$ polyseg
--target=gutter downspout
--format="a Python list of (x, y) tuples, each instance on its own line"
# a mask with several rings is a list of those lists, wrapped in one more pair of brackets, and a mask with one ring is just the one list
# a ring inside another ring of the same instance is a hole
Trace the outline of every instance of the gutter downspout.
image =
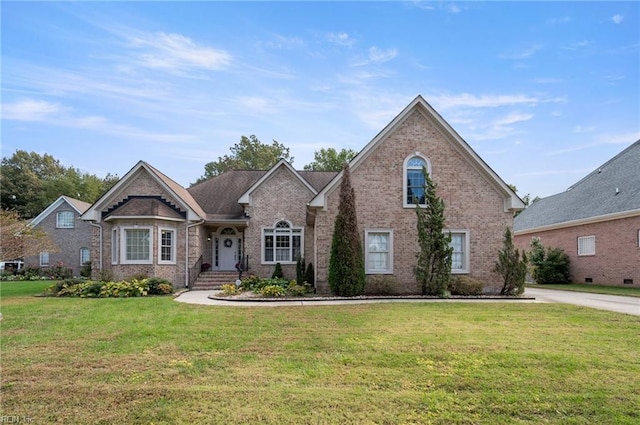
[(185, 243), (185, 288), (189, 288), (189, 230), (193, 227), (198, 226), (204, 223), (206, 221), (202, 218), (200, 221), (186, 226)]
[(89, 220), (89, 224), (92, 226), (99, 228), (99, 271), (102, 272), (103, 268), (103, 228), (101, 224), (97, 224)]

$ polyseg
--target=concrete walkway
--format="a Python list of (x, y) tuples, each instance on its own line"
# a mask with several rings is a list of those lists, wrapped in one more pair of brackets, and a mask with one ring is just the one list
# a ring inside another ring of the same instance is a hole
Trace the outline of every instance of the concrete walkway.
[(528, 303), (532, 302), (549, 303), (565, 303), (622, 313), (640, 316), (640, 298), (555, 290), (535, 288), (527, 288), (524, 295), (533, 299), (446, 299), (368, 299), (334, 300), (312, 301), (308, 300), (284, 301), (271, 301), (267, 302), (253, 301), (217, 300), (208, 297), (222, 291), (186, 291), (174, 299), (179, 302), (203, 305), (249, 307), (310, 306), (331, 305), (402, 302), (406, 303), (427, 302), (465, 302), (469, 303), (508, 302)]
[(251, 307), (259, 306), (264, 307), (295, 306), (310, 306), (333, 305), (358, 304), (381, 303), (396, 303), (400, 302), (404, 303), (445, 302), (473, 302), (477, 303), (496, 302), (533, 302), (536, 300), (530, 299), (506, 299), (502, 298), (470, 299), (462, 299), (458, 298), (452, 299), (428, 298), (395, 298), (359, 299), (313, 300), (269, 301), (223, 300), (209, 298), (209, 296), (221, 293), (221, 291), (213, 290), (211, 291), (189, 291), (181, 294), (174, 300), (181, 302), (194, 304), (226, 306)]

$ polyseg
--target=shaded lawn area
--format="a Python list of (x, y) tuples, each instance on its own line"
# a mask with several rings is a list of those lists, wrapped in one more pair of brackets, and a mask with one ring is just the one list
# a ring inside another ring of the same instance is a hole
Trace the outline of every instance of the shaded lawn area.
[(640, 297), (640, 287), (624, 286), (610, 286), (590, 284), (571, 283), (569, 284), (543, 284), (539, 285), (535, 284), (528, 284), (527, 287), (543, 289), (550, 289), (570, 291), (614, 295), (618, 295), (636, 297)]
[(640, 422), (640, 339), (640, 322), (637, 317), (566, 305), (505, 303), (398, 303), (305, 307), (218, 307), (181, 304), (168, 297), (117, 299), (57, 299), (28, 297), (29, 289), (12, 293), (3, 281), (1, 307), (2, 414), (32, 418), (32, 423), (135, 424), (217, 423), (326, 424), (478, 423), (627, 424)]

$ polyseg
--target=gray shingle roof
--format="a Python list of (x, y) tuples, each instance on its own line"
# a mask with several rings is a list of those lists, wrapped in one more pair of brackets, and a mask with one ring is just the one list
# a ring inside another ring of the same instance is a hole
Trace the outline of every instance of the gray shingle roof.
[[(222, 219), (240, 219), (244, 217), (243, 208), (238, 202), (239, 198), (265, 174), (268, 170), (231, 170), (186, 189), (206, 213), (209, 220)], [(307, 181), (316, 191), (320, 190), (338, 173), (332, 172), (304, 171), (298, 171), (301, 177)]]
[(578, 220), (585, 219), (640, 209), (640, 139), (569, 188), (567, 191), (539, 200), (531, 205), (514, 219), (514, 231), (521, 231)]

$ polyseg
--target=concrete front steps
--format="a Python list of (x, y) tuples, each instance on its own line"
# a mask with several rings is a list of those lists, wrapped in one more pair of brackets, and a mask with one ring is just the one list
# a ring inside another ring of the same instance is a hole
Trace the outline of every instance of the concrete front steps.
[(193, 290), (219, 290), (223, 284), (235, 283), (238, 278), (238, 273), (234, 271), (209, 271), (205, 272), (201, 272), (196, 280), (190, 289)]

